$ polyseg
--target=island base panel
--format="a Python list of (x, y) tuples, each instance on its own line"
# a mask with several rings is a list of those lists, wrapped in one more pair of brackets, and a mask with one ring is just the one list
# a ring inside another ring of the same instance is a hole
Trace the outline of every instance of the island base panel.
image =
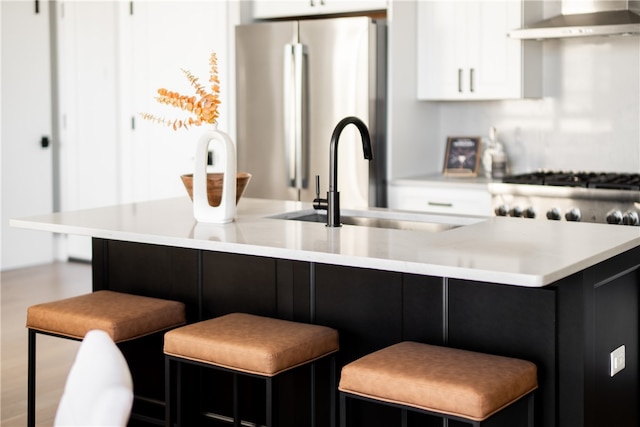
[[(402, 340), (412, 340), (531, 360), (538, 366), (540, 387), (536, 396), (536, 427), (557, 427), (572, 426), (599, 427), (615, 418), (615, 425), (638, 425), (638, 298), (640, 248), (635, 248), (543, 288), (530, 288), (273, 258), (126, 242), (94, 238), (93, 289), (109, 289), (182, 301), (187, 305), (188, 320), (192, 322), (235, 311), (240, 311), (298, 321), (319, 323), (339, 329), (341, 350), (338, 355), (338, 368), (367, 353)], [(131, 425), (151, 425), (162, 403), (163, 364), (154, 342), (126, 350), (139, 392), (150, 397), (146, 400), (137, 399)], [(185, 374), (186, 412), (196, 414), (194, 425), (226, 425), (201, 413), (231, 414), (227, 393), (231, 379), (195, 371)], [(278, 389), (280, 399), (279, 426), (300, 426), (308, 414), (307, 391), (310, 376), (301, 374), (288, 377)], [(399, 418), (399, 410), (354, 401), (350, 408), (351, 426), (395, 425)], [(263, 399), (262, 387), (249, 383), (243, 386), (242, 397), (248, 419), (260, 419)], [(607, 366), (609, 353), (622, 344), (626, 347), (626, 368), (612, 378)], [(409, 426), (442, 426), (441, 420), (422, 414), (409, 414)], [(328, 426), (328, 402), (318, 399), (319, 427)], [(491, 420), (498, 426), (519, 425), (506, 413), (507, 421)], [(295, 414), (285, 418), (287, 402), (294, 402)], [(322, 389), (328, 389), (326, 374), (320, 373), (318, 382)]]

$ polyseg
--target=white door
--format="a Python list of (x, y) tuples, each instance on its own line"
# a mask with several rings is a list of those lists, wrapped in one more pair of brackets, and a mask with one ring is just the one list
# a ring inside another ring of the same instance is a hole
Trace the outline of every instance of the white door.
[(1, 25), (1, 112), (1, 213), (1, 247), (0, 266), (1, 270), (49, 262), (54, 259), (53, 236), (49, 233), (11, 228), (8, 221), (13, 218), (50, 213), (53, 209), (52, 147), (42, 148), (41, 141), (44, 136), (51, 141), (51, 98), (49, 40), (49, 2), (38, 2), (38, 11), (33, 1), (1, 1), (0, 5)]
[(221, 102), (218, 129), (234, 136), (230, 125), (235, 106), (232, 101), (235, 95), (235, 88), (233, 79), (234, 58), (229, 49), (233, 41), (230, 36), (234, 31), (234, 22), (227, 2), (217, 1), (156, 1), (152, 2), (136, 2), (131, 15), (122, 20), (128, 24), (122, 26), (123, 38), (130, 40), (127, 44), (129, 51), (123, 55), (122, 83), (131, 85), (123, 90), (123, 122), (136, 124), (132, 127), (128, 127), (122, 138), (124, 198), (127, 202), (187, 195), (179, 175), (192, 172), (196, 143), (203, 130), (202, 126), (176, 131), (161, 125), (142, 119), (139, 113), (144, 112), (169, 119), (186, 118), (188, 114), (175, 108), (159, 104), (155, 100), (157, 88), (164, 88), (185, 95), (195, 95), (195, 91), (181, 69), (189, 70), (203, 86), (209, 87), (209, 58), (212, 51), (217, 53)]
[[(118, 18), (119, 2), (90, 2), (73, 1), (56, 3), (58, 67), (61, 191), (61, 210), (66, 211), (91, 208), (119, 203), (119, 176), (118, 130), (121, 125), (118, 121), (117, 110)], [(68, 258), (91, 260), (91, 241), (89, 237), (68, 235), (66, 249)]]
[[(62, 210), (83, 209), (106, 205), (186, 195), (179, 175), (192, 172), (195, 144), (201, 128), (177, 132), (141, 119), (140, 111), (168, 117), (184, 117), (184, 112), (157, 104), (154, 99), (157, 89), (163, 87), (191, 95), (193, 91), (180, 68), (190, 69), (203, 85), (208, 85), (210, 52), (217, 51), (222, 89), (222, 114), (219, 121), (221, 130), (228, 130), (233, 82), (229, 80), (232, 58), (228, 54), (228, 29), (233, 27), (226, 2), (177, 1), (131, 2), (106, 1), (102, 2), (63, 2), (59, 4), (58, 42), (62, 146)], [(91, 256), (90, 238), (68, 235), (67, 248), (69, 257), (87, 259)]]

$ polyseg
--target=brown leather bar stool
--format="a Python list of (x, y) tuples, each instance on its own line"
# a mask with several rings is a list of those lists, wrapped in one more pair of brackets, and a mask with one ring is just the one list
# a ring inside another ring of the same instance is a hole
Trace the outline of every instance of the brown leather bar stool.
[[(166, 333), (164, 347), (166, 369), (165, 422), (166, 427), (173, 425), (172, 411), (174, 403), (180, 408), (180, 387), (178, 387), (177, 403), (173, 401), (171, 394), (173, 388), (171, 372), (172, 364), (177, 363), (179, 379), (181, 363), (187, 363), (234, 373), (233, 408), (234, 426), (240, 426), (237, 380), (237, 374), (265, 379), (266, 384), (266, 427), (273, 427), (273, 380), (277, 375), (289, 370), (306, 365), (311, 364), (311, 426), (315, 426), (315, 388), (314, 373), (315, 362), (326, 357), (330, 357), (331, 368), (330, 389), (330, 406), (331, 426), (335, 425), (336, 380), (335, 355), (339, 348), (338, 332), (328, 327), (311, 324), (301, 323), (241, 313), (234, 313), (177, 328)], [(181, 414), (178, 414), (177, 426), (181, 423)]]
[(528, 400), (526, 419), (529, 427), (533, 427), (533, 392), (538, 386), (536, 365), (529, 361), (413, 342), (402, 342), (367, 355), (343, 367), (339, 386), (340, 394), (340, 427), (346, 427), (347, 415), (347, 397), (367, 400), (401, 408), (402, 427), (407, 425), (407, 411), (416, 411), (464, 422), (477, 426), (506, 407), (526, 396)]
[(36, 333), (74, 340), (82, 340), (87, 332), (93, 329), (106, 331), (116, 343), (132, 340), (180, 326), (186, 323), (184, 303), (179, 302), (103, 290), (88, 294), (52, 302), (30, 306), (27, 311), (28, 345), (28, 427), (35, 427), (36, 393)]

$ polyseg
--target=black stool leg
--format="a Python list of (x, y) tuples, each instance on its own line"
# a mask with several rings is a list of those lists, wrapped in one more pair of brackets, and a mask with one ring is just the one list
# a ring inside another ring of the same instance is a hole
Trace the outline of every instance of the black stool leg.
[(238, 380), (238, 374), (234, 373), (233, 376), (233, 417), (234, 427), (241, 427), (241, 422), (239, 410), (239, 403)]
[(403, 408), (402, 410), (401, 408), (401, 426), (403, 427), (407, 427), (408, 423), (408, 414), (407, 410)]
[(535, 393), (531, 392), (528, 399), (528, 426), (530, 427), (534, 427), (534, 394)]
[(330, 420), (330, 427), (335, 427), (336, 419), (336, 388), (337, 390), (336, 381), (336, 358), (334, 353), (330, 358)]
[(165, 427), (171, 427), (172, 420), (171, 417), (171, 408), (172, 404), (171, 389), (172, 385), (171, 370), (170, 366), (171, 362), (170, 358), (165, 356)]
[(273, 427), (273, 381), (272, 377), (268, 377), (266, 380), (266, 427)]
[(184, 425), (183, 421), (184, 416), (182, 395), (183, 373), (183, 363), (179, 361), (174, 361), (176, 373), (176, 393), (177, 395), (175, 412), (176, 414), (177, 426), (179, 427)]
[(346, 409), (347, 401), (346, 394), (341, 392), (339, 393), (340, 397), (339, 410), (340, 416), (339, 427), (346, 427), (346, 419), (347, 407)]
[(36, 333), (33, 329), (28, 329), (28, 410), (27, 419), (28, 417), (27, 426), (30, 427), (35, 427), (36, 415)]
[(316, 423), (316, 382), (316, 366), (315, 362), (310, 364), (311, 382), (310, 399), (311, 397), (310, 408), (311, 415), (310, 426), (315, 427)]

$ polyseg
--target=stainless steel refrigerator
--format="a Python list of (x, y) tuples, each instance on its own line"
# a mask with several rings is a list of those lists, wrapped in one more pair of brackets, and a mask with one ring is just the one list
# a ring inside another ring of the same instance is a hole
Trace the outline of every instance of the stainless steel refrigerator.
[(324, 198), (328, 189), (330, 140), (334, 128), (343, 117), (356, 116), (367, 125), (372, 139), (373, 161), (365, 161), (360, 136), (355, 126), (349, 124), (341, 134), (338, 146), (338, 189), (341, 195), (341, 207), (386, 206), (385, 173), (386, 147), (386, 22), (364, 17), (268, 22), (236, 26), (237, 142), (238, 170), (253, 174), (245, 195), (252, 197), (312, 201), (316, 196), (315, 176), (320, 175), (320, 197)]

